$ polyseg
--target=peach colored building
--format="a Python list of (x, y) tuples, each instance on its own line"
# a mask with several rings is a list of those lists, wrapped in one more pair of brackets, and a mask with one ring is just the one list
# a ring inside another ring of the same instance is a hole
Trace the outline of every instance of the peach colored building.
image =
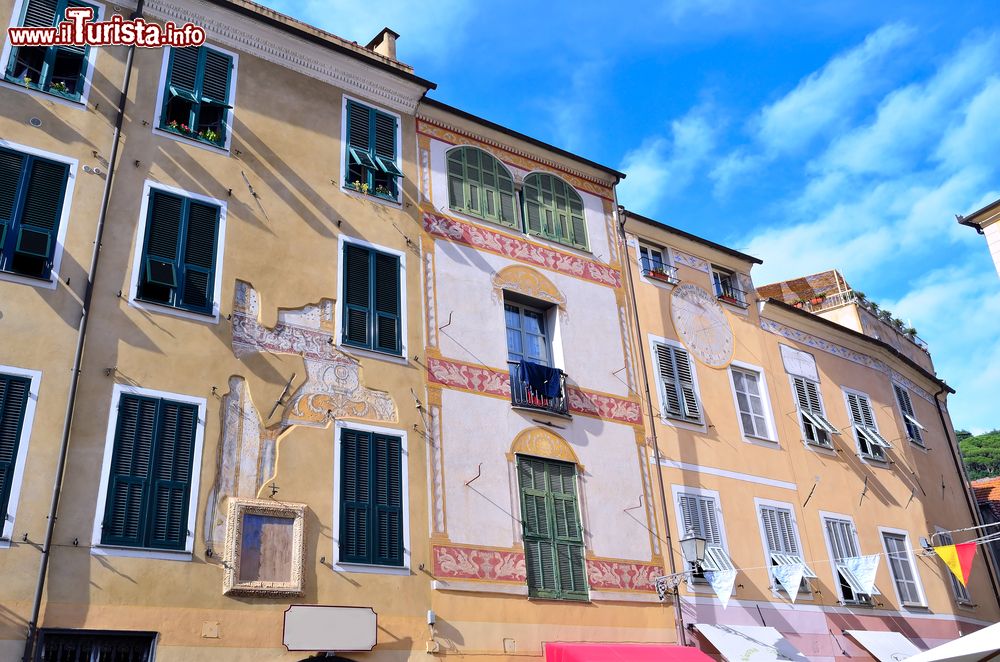
[(1000, 200), (997, 200), (966, 216), (957, 215), (957, 219), (959, 223), (973, 228), (986, 239), (987, 245), (998, 273), (1000, 276), (1000, 221)]

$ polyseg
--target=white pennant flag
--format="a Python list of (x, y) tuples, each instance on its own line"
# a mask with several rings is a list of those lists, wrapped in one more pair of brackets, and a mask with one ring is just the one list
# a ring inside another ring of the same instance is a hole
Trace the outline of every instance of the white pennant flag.
[(726, 609), (733, 593), (737, 571), (735, 570), (720, 570), (718, 571), (707, 571), (704, 573), (706, 579), (709, 583), (722, 604), (722, 608)]
[(791, 602), (794, 603), (804, 574), (804, 565), (800, 563), (790, 564), (779, 565), (772, 568), (773, 575), (779, 582), (788, 594)]
[(877, 593), (874, 585), (879, 563), (880, 555), (874, 555), (844, 558), (841, 562), (854, 576), (858, 581), (863, 593), (873, 595)]

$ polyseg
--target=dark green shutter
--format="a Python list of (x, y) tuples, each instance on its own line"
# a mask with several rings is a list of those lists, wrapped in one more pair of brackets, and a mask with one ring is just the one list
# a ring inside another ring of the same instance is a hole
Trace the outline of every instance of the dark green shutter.
[[(171, 103), (186, 103), (186, 106), (174, 106), (175, 119), (188, 126), (192, 133), (181, 133), (190, 138), (207, 142), (214, 145), (224, 145), (227, 131), (225, 109), (230, 108), (230, 85), (232, 77), (233, 57), (214, 49), (202, 46), (171, 49), (167, 87), (161, 110), (161, 128), (168, 128), (168, 110)], [(201, 130), (213, 129), (218, 128), (219, 139), (213, 141), (193, 134)]]
[(343, 297), (345, 303), (343, 317), (343, 339), (344, 343), (365, 347), (371, 347), (369, 325), (371, 302), (371, 251), (355, 244), (347, 243), (344, 246), (344, 266)]
[(341, 494), (340, 561), (363, 563), (371, 561), (370, 523), (371, 497), (370, 476), (371, 472), (370, 433), (344, 429), (341, 433)]
[(202, 312), (211, 312), (214, 295), (214, 282), (216, 255), (216, 243), (219, 214), (219, 207), (189, 200), (184, 248), (182, 297), (180, 303), (183, 307)]
[(377, 252), (374, 255), (374, 329), (375, 333), (374, 349), (397, 354), (401, 351), (400, 296), (400, 280), (399, 257)]
[(51, 261), (54, 254), (59, 222), (62, 211), (68, 168), (66, 164), (32, 158), (15, 249), (17, 253), (43, 259), (40, 273), (34, 274), (47, 278), (52, 265)]
[(153, 190), (149, 195), (145, 244), (141, 267), (139, 290), (140, 298), (158, 303), (174, 305), (176, 290), (180, 287), (182, 269), (179, 260), (179, 245), (183, 221), (184, 201), (180, 196)]
[(232, 66), (232, 57), (212, 49), (203, 47), (203, 64), (201, 94), (199, 101), (211, 103), (218, 105), (227, 105), (229, 96), (230, 82), (230, 77)]
[(58, 0), (30, 0), (25, 11), (24, 20), (22, 25), (26, 27), (51, 27), (55, 25), (55, 20), (59, 2)]
[(145, 537), (147, 502), (157, 415), (157, 400), (124, 394), (120, 398), (107, 500), (101, 543), (130, 546), (143, 546)]
[(15, 210), (22, 178), (24, 171), (23, 167), (25, 158), (22, 154), (8, 150), (0, 149), (0, 255), (5, 251), (5, 239), (14, 220)]
[(193, 405), (123, 393), (120, 399), (102, 537), (102, 544), (177, 550), (184, 549), (188, 533), (188, 514), (198, 409)]
[(186, 543), (188, 512), (195, 436), (198, 412), (196, 406), (165, 401), (161, 401), (153, 458), (153, 471), (151, 476), (148, 519), (147, 546), (166, 549), (183, 549)]
[(376, 543), (374, 547), (374, 563), (381, 565), (403, 565), (402, 504), (402, 455), (400, 438), (373, 433), (372, 438), (374, 462), (374, 484), (373, 488), (374, 504), (374, 529), (376, 536)]
[(30, 388), (30, 379), (8, 375), (0, 375), (0, 532), (2, 532), (4, 524), (12, 514), (8, 514), (8, 506), (19, 445)]
[(396, 158), (396, 118), (387, 114), (376, 111), (374, 113), (374, 143), (373, 148), (374, 154), (385, 162), (394, 163)]
[(582, 528), (579, 523), (575, 468), (571, 464), (518, 456), (518, 472), (521, 491), (523, 534), (529, 593), (536, 597), (586, 599), (588, 590), (586, 576)]
[(368, 152), (370, 148), (371, 137), (370, 132), (371, 121), (370, 120), (371, 113), (370, 109), (350, 101), (347, 102), (348, 118), (348, 146)]
[(564, 244), (587, 250), (588, 245), (582, 200), (575, 189), (556, 177), (545, 173), (532, 173), (525, 178), (522, 193), (526, 228), (529, 233), (539, 235)]
[(168, 93), (194, 101), (198, 80), (200, 47), (188, 47), (186, 48), (171, 48), (170, 71), (168, 83), (169, 87)]

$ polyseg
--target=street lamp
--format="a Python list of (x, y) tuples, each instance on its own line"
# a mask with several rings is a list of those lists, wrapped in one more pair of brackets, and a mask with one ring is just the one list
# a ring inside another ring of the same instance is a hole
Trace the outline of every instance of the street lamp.
[(706, 539), (695, 534), (693, 529), (689, 528), (684, 538), (679, 541), (682, 555), (686, 567), (684, 571), (658, 577), (653, 581), (660, 601), (665, 600), (667, 593), (676, 589), (692, 570), (696, 570), (701, 567), (705, 559)]

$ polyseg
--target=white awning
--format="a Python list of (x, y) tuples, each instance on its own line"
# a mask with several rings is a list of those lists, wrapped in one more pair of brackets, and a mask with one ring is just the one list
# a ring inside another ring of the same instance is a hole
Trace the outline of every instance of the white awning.
[(900, 662), (914, 655), (920, 653), (920, 649), (900, 633), (888, 631), (872, 631), (846, 630), (845, 634), (851, 636), (881, 662)]
[(734, 662), (761, 662), (784, 661), (808, 662), (808, 658), (801, 653), (775, 629), (771, 627), (736, 625), (723, 625), (695, 624), (695, 628), (715, 646), (727, 661)]
[(978, 662), (995, 657), (1000, 651), (1000, 622), (972, 633), (909, 658), (905, 662)]

